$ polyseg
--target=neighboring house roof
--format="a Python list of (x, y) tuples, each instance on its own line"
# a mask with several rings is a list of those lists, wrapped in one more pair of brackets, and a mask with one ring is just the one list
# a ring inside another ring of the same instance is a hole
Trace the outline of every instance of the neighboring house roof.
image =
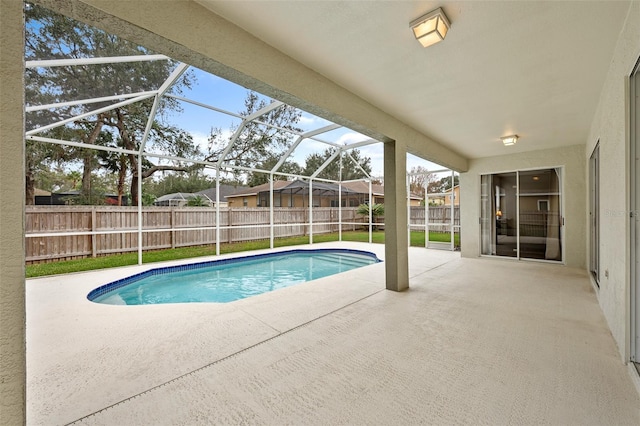
[(187, 200), (192, 199), (199, 196), (204, 197), (212, 201), (209, 197), (203, 194), (185, 193), (181, 193), (179, 192), (177, 193), (166, 194), (162, 196), (157, 198), (154, 203), (172, 200)]
[[(274, 181), (274, 191), (290, 191), (297, 193), (308, 191), (308, 182), (301, 180), (296, 180), (292, 181)], [(347, 194), (369, 194), (369, 183), (362, 181), (341, 183), (342, 189), (342, 193)], [(268, 182), (254, 187), (246, 188), (235, 193), (226, 196), (229, 198), (251, 196), (256, 195), (260, 193), (270, 191), (270, 186)], [(314, 192), (321, 191), (338, 192), (338, 183), (314, 182), (312, 186)], [(384, 186), (372, 183), (371, 188), (373, 196), (384, 196)], [(411, 193), (411, 199), (421, 200), (422, 196)]]
[[(270, 183), (266, 183), (257, 186), (244, 188), (234, 193), (227, 195), (227, 198), (234, 197), (238, 197), (256, 195), (261, 192), (270, 191)], [(274, 186), (274, 190), (282, 189), (284, 187), (288, 185), (292, 181), (283, 181), (277, 180), (273, 182)]]
[(34, 191), (34, 195), (37, 196), (50, 196), (51, 194), (51, 192), (37, 188), (35, 188)]
[[(220, 184), (220, 200), (223, 201), (228, 195), (234, 194), (240, 190), (247, 189), (247, 187), (240, 185)], [(195, 194), (204, 194), (210, 199), (215, 202), (216, 198), (216, 188), (215, 187), (199, 191)]]
[[(354, 181), (352, 182), (348, 182), (342, 183), (342, 186), (350, 189), (359, 193), (369, 193), (369, 183), (364, 181)], [(371, 186), (372, 194), (378, 196), (384, 196), (384, 186), (377, 184), (372, 184)]]

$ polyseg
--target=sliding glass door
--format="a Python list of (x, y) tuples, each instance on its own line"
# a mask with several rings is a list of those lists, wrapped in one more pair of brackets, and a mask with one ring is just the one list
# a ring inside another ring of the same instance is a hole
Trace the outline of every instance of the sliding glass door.
[(481, 176), (481, 254), (486, 255), (556, 261), (562, 261), (562, 246), (561, 181), (560, 168), (520, 171), (487, 175)]

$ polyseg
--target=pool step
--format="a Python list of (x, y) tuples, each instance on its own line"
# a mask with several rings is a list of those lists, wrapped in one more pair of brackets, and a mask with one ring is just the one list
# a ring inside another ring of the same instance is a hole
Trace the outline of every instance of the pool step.
[(333, 263), (338, 263), (342, 265), (356, 267), (367, 266), (367, 264), (362, 262), (360, 259), (350, 258), (343, 256), (339, 258), (329, 255), (324, 255), (320, 254), (313, 257), (316, 259), (321, 260)]

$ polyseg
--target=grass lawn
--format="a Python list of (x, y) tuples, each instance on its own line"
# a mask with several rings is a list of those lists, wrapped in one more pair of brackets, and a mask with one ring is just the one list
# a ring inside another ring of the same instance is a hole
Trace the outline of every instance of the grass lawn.
[[(98, 257), (29, 265), (26, 266), (26, 274), (27, 278), (117, 267), (137, 264), (137, 252)], [(216, 251), (215, 246), (195, 246), (180, 248), (143, 252), (143, 262), (148, 263), (215, 255)], [(221, 254), (240, 252), (269, 248), (269, 240), (254, 241), (238, 243), (222, 243), (220, 249)], [(274, 246), (279, 247), (308, 244), (308, 236), (297, 236), (299, 237), (279, 238), (274, 240)], [(350, 232), (342, 232), (343, 241), (369, 242), (369, 232)], [(425, 247), (424, 232), (411, 232), (411, 246)], [(338, 241), (338, 233), (332, 234), (318, 234), (313, 237), (314, 243)], [(445, 242), (450, 242), (450, 234), (430, 233), (430, 241)], [(384, 231), (373, 231), (372, 236), (372, 243), (384, 243)], [(455, 244), (459, 247), (459, 235), (455, 235)]]

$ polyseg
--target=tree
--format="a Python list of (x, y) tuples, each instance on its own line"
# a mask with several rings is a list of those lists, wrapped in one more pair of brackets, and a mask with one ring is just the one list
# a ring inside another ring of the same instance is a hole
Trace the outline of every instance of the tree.
[[(268, 182), (269, 175), (261, 172), (251, 172), (248, 176), (247, 183), (250, 187), (257, 186)], [(301, 166), (296, 162), (288, 160), (283, 163), (278, 170), (280, 172), (298, 175), (303, 173)], [(272, 170), (281, 158), (270, 154), (266, 159), (257, 164), (256, 168), (264, 170)], [(274, 175), (274, 180), (287, 180), (291, 178), (281, 175)]]
[[(257, 168), (265, 159), (280, 158), (293, 143), (295, 134), (281, 129), (286, 129), (296, 132), (302, 132), (295, 125), (301, 117), (301, 111), (288, 105), (283, 105), (260, 116), (258, 120), (272, 126), (266, 126), (253, 121), (246, 123), (238, 135), (223, 161), (234, 166)], [(231, 140), (222, 137), (222, 131), (218, 128), (212, 128), (208, 139), (209, 145), (209, 151), (206, 160), (215, 162), (219, 160), (226, 149)], [(246, 117), (270, 105), (265, 99), (261, 98), (254, 92), (249, 91), (245, 100), (245, 110), (239, 114)], [(230, 129), (232, 134), (237, 133), (241, 125), (235, 125)]]
[(185, 173), (170, 173), (156, 181), (147, 182), (145, 192), (155, 195), (157, 197), (168, 194), (181, 192), (184, 193), (193, 193), (210, 188), (215, 186), (215, 181), (203, 174), (201, 170), (195, 170)]
[[(443, 193), (451, 189), (452, 185), (451, 184), (451, 177), (452, 176), (448, 175), (434, 182), (433, 190), (429, 192), (439, 193)], [(459, 185), (459, 176), (455, 174), (454, 179), (454, 186)]]
[[(116, 94), (126, 94), (157, 89), (168, 77), (176, 66), (176, 61), (161, 61), (39, 68), (27, 68), (25, 93), (28, 104), (44, 104), (72, 100), (81, 100)], [(120, 38), (35, 5), (28, 4), (25, 9), (26, 21), (25, 55), (27, 60), (82, 58), (139, 55), (151, 53), (144, 48)], [(149, 100), (131, 104), (80, 119), (45, 134), (63, 133), (61, 139), (91, 145), (115, 146), (131, 150), (138, 150), (153, 103)], [(160, 122), (160, 118), (169, 111), (179, 109), (178, 100), (162, 96), (147, 145), (155, 151), (173, 155), (193, 156), (199, 152), (189, 135), (180, 129)], [(102, 155), (102, 163), (119, 176), (119, 182), (123, 182), (127, 167), (131, 174), (131, 191), (133, 202), (137, 203), (138, 179), (145, 179), (160, 170), (187, 170), (184, 164), (153, 164), (147, 160), (142, 163), (142, 176), (138, 176), (138, 156), (131, 154), (119, 155)], [(82, 104), (27, 114), (27, 123), (30, 129), (110, 105), (109, 101), (89, 104)], [(66, 148), (67, 158), (81, 159), (83, 166), (82, 192), (86, 195), (90, 194), (91, 171), (99, 165), (94, 149)], [(191, 86), (193, 74), (186, 73), (169, 90), (173, 93), (180, 93), (182, 88)], [(123, 185), (118, 185), (119, 196), (125, 191)]]
[[(54, 165), (59, 164), (64, 157), (64, 151), (61, 146), (57, 145), (43, 144), (27, 140), (25, 148), (25, 191), (26, 189), (25, 202), (26, 206), (35, 204), (35, 190), (39, 175), (45, 173), (49, 174)], [(40, 186), (42, 189), (51, 190), (53, 185), (46, 185), (50, 187), (45, 187), (41, 184)]]
[(362, 215), (368, 218), (371, 211), (372, 222), (375, 223), (377, 218), (384, 215), (384, 204), (373, 203), (373, 205), (367, 204), (360, 204), (356, 211), (357, 214)]
[(428, 172), (426, 168), (422, 166), (415, 166), (410, 169), (409, 175), (409, 188), (411, 193), (418, 194), (425, 198), (425, 187), (429, 193), (433, 192), (435, 182), (437, 181), (437, 177), (432, 173)]
[(186, 205), (190, 207), (199, 207), (208, 206), (208, 204), (206, 200), (201, 196), (197, 195), (197, 196), (192, 197), (188, 200)]
[[(359, 149), (353, 149), (347, 152), (351, 155), (359, 167), (354, 163), (348, 155), (344, 154), (342, 161), (342, 173), (340, 173), (340, 156), (337, 157), (330, 163), (319, 173), (318, 177), (338, 181), (343, 181), (361, 179), (366, 177), (371, 174), (371, 159), (368, 157), (361, 157)], [(336, 152), (336, 148), (329, 148), (320, 154), (315, 153), (307, 156), (303, 174), (309, 176), (316, 172), (325, 162), (329, 158)], [(360, 169), (364, 169), (365, 173)]]

